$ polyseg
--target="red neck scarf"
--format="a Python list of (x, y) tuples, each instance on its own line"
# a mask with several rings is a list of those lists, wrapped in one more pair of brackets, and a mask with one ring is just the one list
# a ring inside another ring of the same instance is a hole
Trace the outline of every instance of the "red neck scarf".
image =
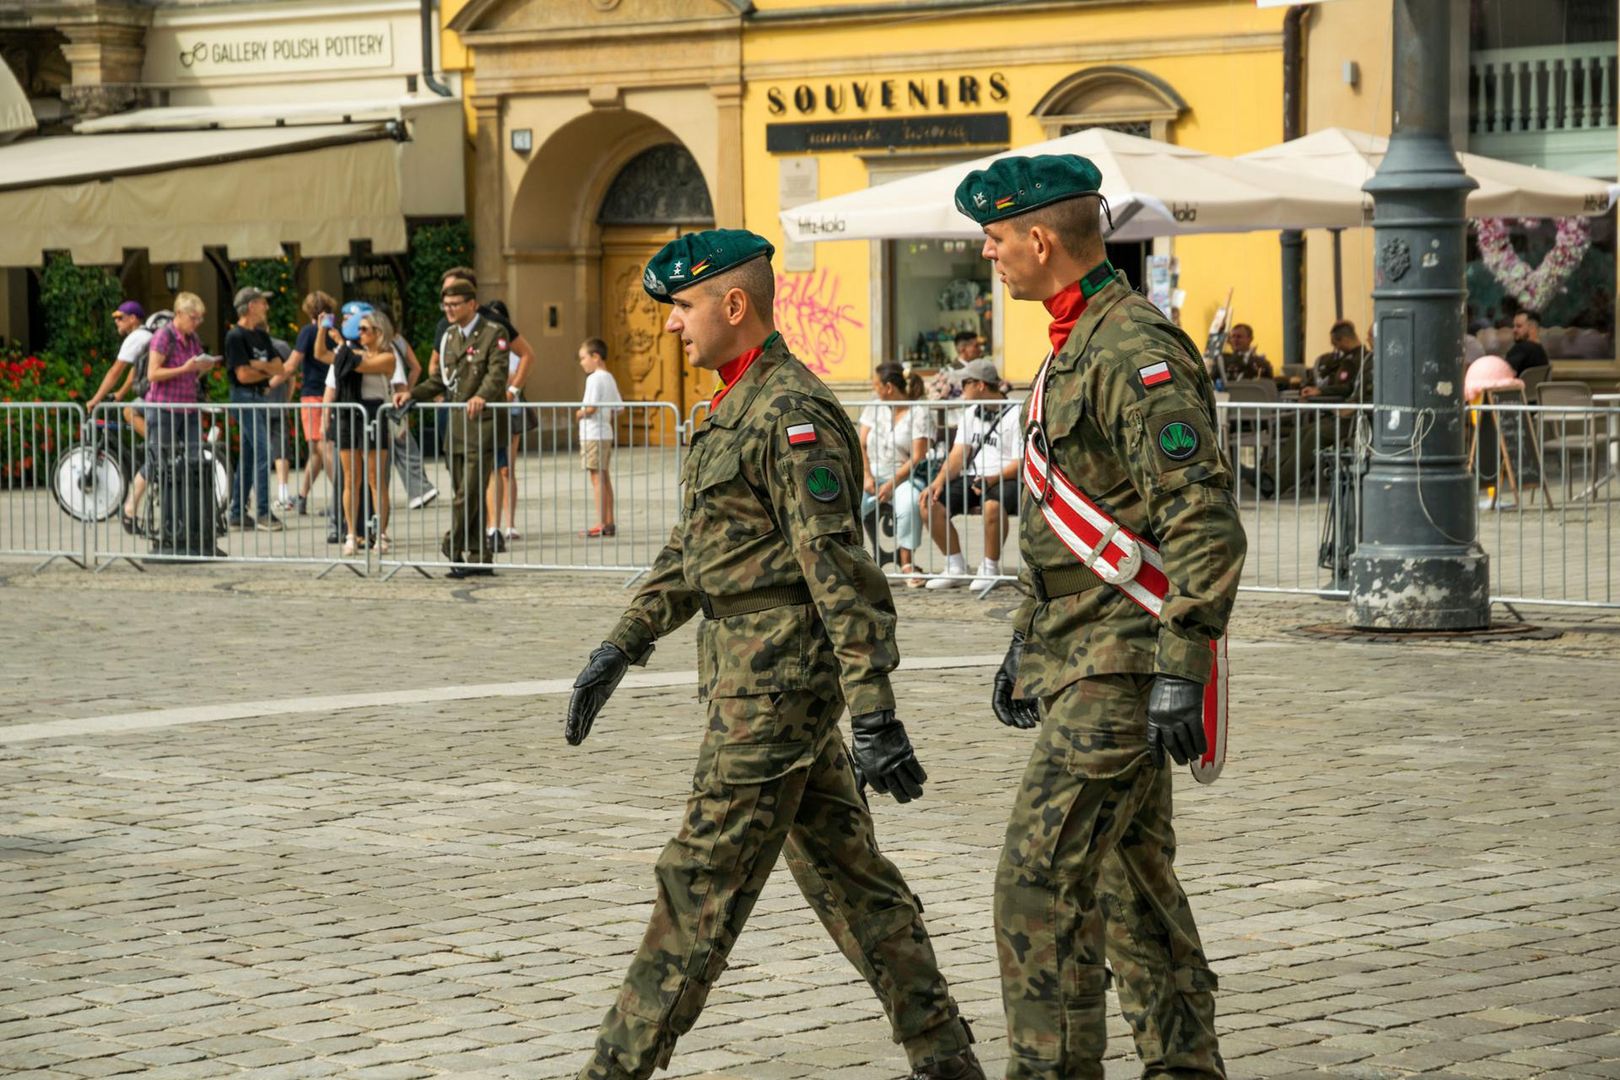
[(1082, 291), (1081, 282), (1076, 281), (1042, 302), (1053, 319), (1049, 327), (1049, 335), (1054, 353), (1061, 351), (1078, 320), (1086, 309), (1088, 302)]
[(710, 400), (710, 412), (718, 407), (722, 400), (771, 343), (776, 336), (774, 332), (761, 346), (748, 350), (732, 360), (722, 364), (716, 372), (722, 384)]

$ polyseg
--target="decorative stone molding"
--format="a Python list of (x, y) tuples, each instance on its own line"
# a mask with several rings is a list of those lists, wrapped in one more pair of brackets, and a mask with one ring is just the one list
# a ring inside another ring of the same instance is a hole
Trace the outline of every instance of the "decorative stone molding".
[(88, 120), (137, 108), (143, 108), (156, 104), (156, 95), (148, 87), (126, 83), (104, 83), (97, 85), (81, 86), (77, 85), (62, 87), (62, 99), (77, 120)]

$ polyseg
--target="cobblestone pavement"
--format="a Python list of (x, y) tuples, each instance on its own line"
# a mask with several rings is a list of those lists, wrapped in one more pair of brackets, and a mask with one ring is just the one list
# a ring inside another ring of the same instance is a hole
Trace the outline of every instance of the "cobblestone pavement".
[[(29, 573), (10, 566), (0, 581), (0, 1071), (83, 1077), (149, 1070), (153, 1076), (572, 1076), (641, 934), (653, 892), (652, 861), (674, 828), (700, 735), (690, 626), (668, 641), (616, 696), (581, 749), (560, 740), (563, 691), (626, 597), (617, 578), (504, 574), (491, 582), (312, 580), (307, 572), (245, 567)], [(1537, 614), (1567, 629), (1557, 641), (1387, 645), (1320, 640), (1294, 628), (1337, 618), (1333, 604), (1243, 597), (1233, 637), (1234, 744), (1226, 778), (1208, 790), (1178, 779), (1181, 869), (1222, 982), (1219, 1023), (1233, 1077), (1620, 1077), (1620, 804), (1612, 780), (1618, 619)], [(877, 804), (879, 838), (923, 899), (939, 953), (995, 1076), (1005, 1055), (989, 900), (1004, 820), (1030, 737), (995, 724), (983, 701), (1014, 596), (1003, 589), (986, 601), (901, 590), (904, 714), (932, 779), (920, 804)], [(895, 1077), (905, 1069), (875, 1003), (780, 871), (771, 881), (697, 1029), (679, 1045), (672, 1074), (735, 1079)], [(1140, 1074), (1116, 1020), (1109, 1077)]]

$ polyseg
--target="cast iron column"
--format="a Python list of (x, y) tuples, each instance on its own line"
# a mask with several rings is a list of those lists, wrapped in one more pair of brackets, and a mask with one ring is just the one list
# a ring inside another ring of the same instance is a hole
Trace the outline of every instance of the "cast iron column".
[(1373, 195), (1375, 208), (1375, 412), (1371, 418), (1373, 456), (1362, 486), (1360, 542), (1350, 562), (1350, 622), (1360, 628), (1405, 630), (1465, 630), (1489, 625), (1488, 558), (1477, 543), (1476, 485), (1465, 467), (1461, 361), (1465, 297), (1465, 198), (1477, 184), (1464, 173), (1453, 148), (1450, 133), (1450, 0), (1394, 0), (1394, 130), (1384, 162), (1364, 188)]

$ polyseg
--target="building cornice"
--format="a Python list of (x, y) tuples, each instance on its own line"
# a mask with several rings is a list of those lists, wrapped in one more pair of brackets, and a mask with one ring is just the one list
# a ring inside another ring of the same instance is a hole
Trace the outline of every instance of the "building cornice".
[[(1046, 64), (1085, 63), (1107, 60), (1254, 52), (1281, 51), (1283, 37), (1280, 31), (1225, 35), (1213, 42), (1206, 36), (1134, 38), (1023, 47), (1002, 61), (1007, 67)], [(975, 55), (958, 49), (817, 58), (807, 60), (746, 62), (742, 71), (746, 82), (767, 82), (784, 79), (873, 74), (889, 75), (960, 68), (975, 61)]]

